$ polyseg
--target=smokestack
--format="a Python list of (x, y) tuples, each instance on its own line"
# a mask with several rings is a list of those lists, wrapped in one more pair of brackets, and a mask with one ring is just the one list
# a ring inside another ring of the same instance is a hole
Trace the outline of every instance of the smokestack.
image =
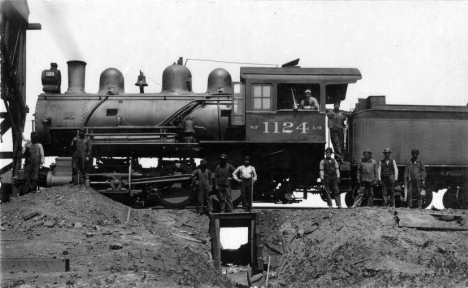
[(85, 67), (87, 63), (83, 61), (75, 60), (67, 62), (68, 66), (68, 81), (69, 85), (68, 89), (66, 93), (70, 94), (74, 94), (87, 93), (84, 91), (85, 81)]

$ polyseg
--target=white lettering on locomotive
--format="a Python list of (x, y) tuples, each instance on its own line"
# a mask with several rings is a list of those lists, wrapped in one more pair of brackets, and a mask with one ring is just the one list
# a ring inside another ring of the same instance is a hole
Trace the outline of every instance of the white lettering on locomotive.
[(316, 126), (308, 127), (308, 122), (303, 122), (296, 126), (295, 127), (295, 123), (291, 122), (285, 122), (281, 123), (277, 122), (262, 122), (263, 124), (263, 133), (268, 133), (266, 134), (272, 133), (277, 134), (281, 133), (285, 133), (287, 134), (292, 133), (296, 130), (300, 131), (299, 132), (299, 133), (306, 134), (310, 129), (315, 130), (320, 130), (323, 128), (320, 126)]

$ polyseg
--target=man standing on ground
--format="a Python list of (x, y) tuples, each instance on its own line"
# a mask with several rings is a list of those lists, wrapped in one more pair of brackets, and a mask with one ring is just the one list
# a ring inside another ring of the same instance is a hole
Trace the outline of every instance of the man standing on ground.
[[(378, 180), (382, 185), (382, 194), (384, 202), (384, 206), (391, 206), (395, 209), (394, 188), (395, 182), (398, 178), (398, 168), (394, 159), (390, 158), (391, 150), (390, 148), (385, 148), (383, 152), (385, 158), (379, 162), (378, 171)], [(389, 197), (390, 202), (388, 204), (387, 193)]]
[[(252, 195), (253, 185), (257, 179), (257, 175), (254, 167), (250, 165), (250, 157), (245, 155), (244, 161), (244, 165), (238, 167), (233, 173), (233, 178), (241, 184), (241, 191), (243, 202), (244, 211), (249, 212), (251, 211), (252, 207), (251, 199)], [(238, 174), (240, 174), (238, 178)]]
[(363, 152), (364, 157), (361, 161), (358, 166), (357, 173), (357, 179), (359, 187), (358, 194), (354, 202), (354, 205), (350, 208), (355, 208), (360, 206), (365, 193), (368, 198), (367, 206), (372, 208), (373, 204), (373, 186), (376, 185), (378, 177), (377, 173), (378, 167), (377, 163), (372, 157), (372, 152), (368, 150)]
[(344, 161), (343, 160), (344, 136), (345, 122), (346, 118), (350, 116), (352, 113), (341, 111), (340, 108), (340, 102), (335, 102), (333, 110), (327, 109), (326, 113), (328, 118), (328, 126), (330, 133), (331, 141), (333, 145), (335, 152), (335, 159), (340, 162)]
[(336, 160), (331, 158), (331, 154), (333, 153), (333, 149), (329, 147), (325, 150), (326, 156), (320, 163), (320, 177), (324, 184), (327, 195), (327, 201), (329, 208), (332, 208), (332, 202), (331, 198), (334, 197), (336, 204), (338, 208), (342, 208), (341, 206), (341, 202), (339, 188), (338, 184), (340, 176), (339, 166)]
[(218, 192), (218, 196), (220, 205), (220, 212), (223, 213), (228, 212), (232, 212), (233, 207), (231, 191), (231, 184), (230, 182), (231, 176), (235, 169), (231, 164), (227, 163), (227, 154), (221, 154), (220, 159), (220, 164), (216, 166), (215, 170), (215, 174), (214, 178), (215, 186)]
[(73, 176), (71, 184), (85, 184), (86, 174), (85, 163), (89, 159), (91, 155), (91, 151), (92, 147), (90, 139), (86, 135), (85, 137), (86, 130), (84, 127), (80, 128), (78, 136), (73, 138), (71, 145), (74, 150), (73, 155)]
[(206, 202), (206, 211), (209, 216), (213, 211), (212, 202), (210, 196), (212, 189), (212, 176), (211, 172), (207, 167), (207, 161), (203, 158), (200, 163), (199, 169), (195, 170), (193, 174), (194, 182), (198, 190), (197, 214), (197, 216), (203, 215), (204, 209), (204, 202)]
[(31, 140), (24, 145), (22, 152), (25, 157), (24, 178), (25, 182), (22, 188), (21, 195), (23, 195), (31, 191), (36, 191), (38, 182), (39, 169), (43, 164), (45, 160), (43, 147), (38, 141), (38, 136), (36, 132), (31, 132)]
[(404, 178), (408, 193), (407, 198), (408, 207), (411, 208), (413, 207), (413, 192), (414, 190), (417, 201), (418, 208), (422, 210), (422, 198), (421, 191), (425, 184), (426, 172), (424, 164), (418, 159), (419, 151), (417, 150), (411, 150), (412, 158), (407, 161), (405, 169), (405, 173)]

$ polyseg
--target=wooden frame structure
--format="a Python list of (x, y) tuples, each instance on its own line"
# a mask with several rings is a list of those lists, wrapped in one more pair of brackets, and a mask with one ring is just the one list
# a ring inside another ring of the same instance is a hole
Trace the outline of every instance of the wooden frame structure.
[(221, 228), (234, 227), (248, 227), (248, 243), (250, 244), (249, 263), (251, 266), (254, 274), (263, 271), (263, 244), (261, 240), (260, 227), (260, 217), (259, 213), (216, 213), (211, 216), (210, 226), (211, 248), (215, 268), (220, 270), (222, 261), (221, 256), (221, 251), (222, 249), (220, 241), (220, 232)]

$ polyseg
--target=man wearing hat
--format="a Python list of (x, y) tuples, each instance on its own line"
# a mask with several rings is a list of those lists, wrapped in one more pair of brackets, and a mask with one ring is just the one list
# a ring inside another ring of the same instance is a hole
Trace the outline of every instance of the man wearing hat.
[(340, 176), (339, 166), (337, 162), (331, 158), (331, 154), (333, 153), (333, 149), (329, 147), (325, 150), (326, 156), (319, 164), (320, 173), (320, 177), (324, 184), (327, 195), (327, 201), (329, 208), (332, 208), (332, 202), (331, 198), (334, 197), (336, 204), (338, 208), (342, 208), (338, 183)]
[(357, 173), (357, 179), (359, 187), (358, 194), (354, 202), (354, 205), (350, 208), (355, 208), (360, 206), (363, 198), (364, 194), (366, 194), (368, 201), (367, 206), (372, 208), (373, 204), (373, 186), (376, 185), (378, 177), (377, 173), (378, 167), (377, 163), (372, 157), (372, 153), (369, 149), (363, 152), (364, 157), (361, 161), (358, 166)]
[(335, 152), (335, 159), (341, 162), (343, 157), (344, 139), (344, 129), (346, 128), (345, 121), (352, 113), (346, 112), (340, 110), (340, 102), (336, 102), (334, 105), (334, 109), (327, 109), (326, 114), (328, 118), (328, 126), (330, 133), (331, 141), (333, 145)]
[(207, 161), (204, 159), (202, 159), (198, 169), (194, 171), (192, 175), (194, 180), (194, 184), (196, 185), (198, 191), (197, 212), (197, 216), (203, 215), (204, 209), (204, 202), (206, 202), (206, 211), (208, 215), (212, 213), (213, 209), (210, 194), (212, 190), (212, 175), (211, 171), (207, 167)]
[(85, 184), (85, 178), (86, 174), (85, 167), (85, 161), (90, 159), (92, 147), (89, 137), (85, 136), (86, 130), (84, 127), (81, 127), (78, 132), (78, 136), (74, 137), (72, 141), (70, 146), (74, 149), (73, 156), (73, 173), (72, 171), (73, 176), (71, 184)]
[(306, 99), (302, 100), (299, 105), (301, 109), (309, 109), (318, 111), (319, 109), (319, 105), (317, 99), (313, 97), (310, 89), (306, 89), (305, 91)]
[[(395, 208), (394, 192), (394, 188), (395, 182), (398, 178), (398, 168), (395, 160), (389, 157), (392, 152), (390, 148), (385, 148), (383, 152), (385, 158), (379, 162), (378, 171), (378, 179), (379, 183), (382, 183), (382, 194), (384, 202), (384, 206), (391, 206)], [(388, 204), (387, 193), (389, 197), (390, 202)]]
[(24, 174), (24, 183), (19, 195), (23, 195), (31, 191), (34, 192), (36, 191), (38, 182), (39, 171), (43, 164), (45, 159), (44, 152), (42, 144), (38, 142), (38, 134), (32, 131), (30, 140), (24, 146), (22, 152), (25, 157)]
[(412, 158), (407, 161), (406, 164), (404, 178), (408, 193), (407, 198), (408, 207), (413, 209), (413, 193), (414, 191), (417, 201), (418, 209), (422, 209), (422, 198), (421, 191), (425, 184), (426, 172), (424, 164), (418, 159), (419, 151), (417, 150), (411, 150)]
[(227, 154), (221, 154), (220, 159), (220, 164), (216, 166), (215, 170), (215, 174), (214, 178), (215, 186), (218, 192), (218, 196), (220, 204), (221, 213), (232, 212), (233, 207), (231, 191), (231, 184), (230, 182), (232, 173), (236, 170), (231, 164), (227, 163)]
[(245, 155), (244, 160), (244, 165), (238, 167), (233, 173), (233, 178), (241, 184), (241, 191), (243, 202), (244, 211), (251, 211), (252, 203), (251, 204), (253, 185), (257, 179), (257, 175), (254, 167), (250, 165), (250, 157)]

